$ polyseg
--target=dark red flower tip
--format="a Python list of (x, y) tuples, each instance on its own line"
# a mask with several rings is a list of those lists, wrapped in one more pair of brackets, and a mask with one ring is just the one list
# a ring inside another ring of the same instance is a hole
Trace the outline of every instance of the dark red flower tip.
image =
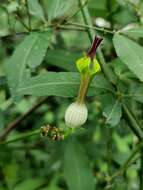
[(95, 38), (91, 47), (87, 54), (87, 56), (91, 58), (92, 60), (96, 54), (97, 49), (103, 39), (103, 38), (96, 36), (95, 37)]

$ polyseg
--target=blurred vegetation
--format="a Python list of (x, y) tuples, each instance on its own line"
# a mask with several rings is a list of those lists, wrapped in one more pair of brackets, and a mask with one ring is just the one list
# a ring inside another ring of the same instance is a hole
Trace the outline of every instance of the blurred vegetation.
[[(143, 150), (142, 146), (143, 130), (143, 74), (143, 39), (143, 0), (91, 0), (87, 1), (77, 0), (0, 0), (0, 141), (0, 190), (101, 190), (105, 189), (122, 190), (143, 190)], [(74, 101), (77, 94), (79, 83), (79, 75), (76, 68), (75, 63), (77, 59), (85, 55), (91, 45), (92, 39), (96, 35), (103, 37), (103, 41), (101, 47), (97, 53), (97, 57), (101, 65), (102, 71), (96, 75), (86, 101), (88, 108), (89, 116), (85, 125), (72, 131), (65, 126), (64, 117), (65, 111), (69, 104)], [(51, 127), (55, 127), (65, 132), (65, 139), (55, 137), (54, 128)], [(49, 125), (51, 132), (46, 135), (40, 132), (41, 127)], [(31, 48), (31, 54), (26, 58), (27, 48)], [(50, 87), (49, 82), (57, 84)], [(70, 81), (73, 82), (73, 86), (68, 86)], [(62, 86), (62, 81), (68, 84)]]

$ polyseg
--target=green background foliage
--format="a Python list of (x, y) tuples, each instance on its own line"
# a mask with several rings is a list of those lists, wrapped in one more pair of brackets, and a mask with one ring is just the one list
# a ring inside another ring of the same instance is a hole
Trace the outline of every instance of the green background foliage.
[[(105, 189), (122, 190), (143, 190), (143, 117), (143, 30), (143, 0), (90, 0), (86, 1), (82, 0), (1, 0), (0, 5), (0, 190), (101, 190)], [(75, 101), (80, 83), (80, 75), (76, 68), (76, 60), (85, 56), (91, 45), (95, 35), (102, 37), (103, 41), (96, 55), (101, 67), (101, 72), (96, 74), (89, 88), (87, 95), (86, 102), (88, 109), (88, 120), (83, 126), (71, 131), (65, 124), (64, 119), (65, 111), (69, 104)], [(63, 130), (65, 134), (65, 139), (60, 141), (53, 140), (52, 133), (48, 136), (41, 136), (40, 129), (44, 125), (49, 125)]]

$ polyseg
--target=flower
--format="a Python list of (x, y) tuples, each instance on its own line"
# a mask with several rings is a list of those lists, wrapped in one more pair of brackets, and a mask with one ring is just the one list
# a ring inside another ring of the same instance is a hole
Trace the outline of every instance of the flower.
[(96, 73), (100, 71), (101, 69), (97, 59), (96, 58), (96, 52), (98, 47), (103, 39), (99, 37), (95, 37), (95, 38), (91, 47), (86, 55), (86, 56), (83, 57), (77, 60), (76, 63), (77, 68), (81, 75), (81, 79), (79, 88), (78, 95), (76, 101), (77, 102), (72, 103), (67, 109), (65, 113), (65, 122), (67, 126), (72, 127), (77, 127), (82, 125), (86, 122), (88, 114), (88, 111), (85, 102), (85, 98), (90, 84), (92, 80)]
[(91, 47), (87, 54), (87, 56), (91, 58), (92, 60), (96, 54), (97, 49), (101, 42), (102, 42), (103, 38), (97, 37), (95, 35), (95, 38)]
[(68, 127), (77, 127), (82, 125), (86, 122), (88, 114), (88, 111), (86, 106), (85, 103), (81, 103), (75, 102), (71, 104), (70, 104), (66, 111), (65, 116), (65, 122)]

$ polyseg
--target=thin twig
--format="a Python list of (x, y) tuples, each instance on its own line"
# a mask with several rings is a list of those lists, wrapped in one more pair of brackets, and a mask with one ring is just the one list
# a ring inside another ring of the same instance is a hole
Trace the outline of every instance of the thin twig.
[(12, 139), (0, 142), (0, 146), (8, 144), (21, 140), (28, 138), (32, 136), (34, 136), (40, 134), (40, 130), (35, 130), (37, 131), (28, 132), (24, 134), (18, 136)]
[(137, 137), (141, 140), (143, 139), (143, 131), (141, 129), (140, 125), (134, 115), (131, 111), (127, 106), (127, 104), (126, 106), (123, 102), (122, 104), (123, 110), (124, 112), (124, 116), (126, 120), (129, 124), (130, 129), (132, 130)]
[(123, 174), (126, 170), (135, 156), (140, 150), (143, 146), (143, 141), (142, 141), (139, 143), (138, 144), (131, 154), (125, 162), (116, 173), (115, 173), (111, 176), (107, 178), (107, 182), (111, 181), (118, 176)]
[(37, 109), (43, 104), (47, 101), (47, 98), (44, 98), (41, 100), (33, 106), (25, 113), (20, 117), (14, 121), (7, 127), (3, 133), (3, 134), (0, 135), (0, 140), (1, 140), (5, 139), (10, 132), (19, 126), (20, 126), (21, 123), (29, 116)]
[(18, 13), (15, 15), (16, 17), (22, 25), (27, 31), (30, 31), (29, 27), (25, 24), (19, 14)]
[(109, 33), (113, 34), (117, 31), (113, 31), (106, 29), (94, 26), (87, 25), (87, 24), (76, 23), (70, 22), (65, 23), (71, 25), (85, 28), (90, 29), (101, 31), (105, 33)]

